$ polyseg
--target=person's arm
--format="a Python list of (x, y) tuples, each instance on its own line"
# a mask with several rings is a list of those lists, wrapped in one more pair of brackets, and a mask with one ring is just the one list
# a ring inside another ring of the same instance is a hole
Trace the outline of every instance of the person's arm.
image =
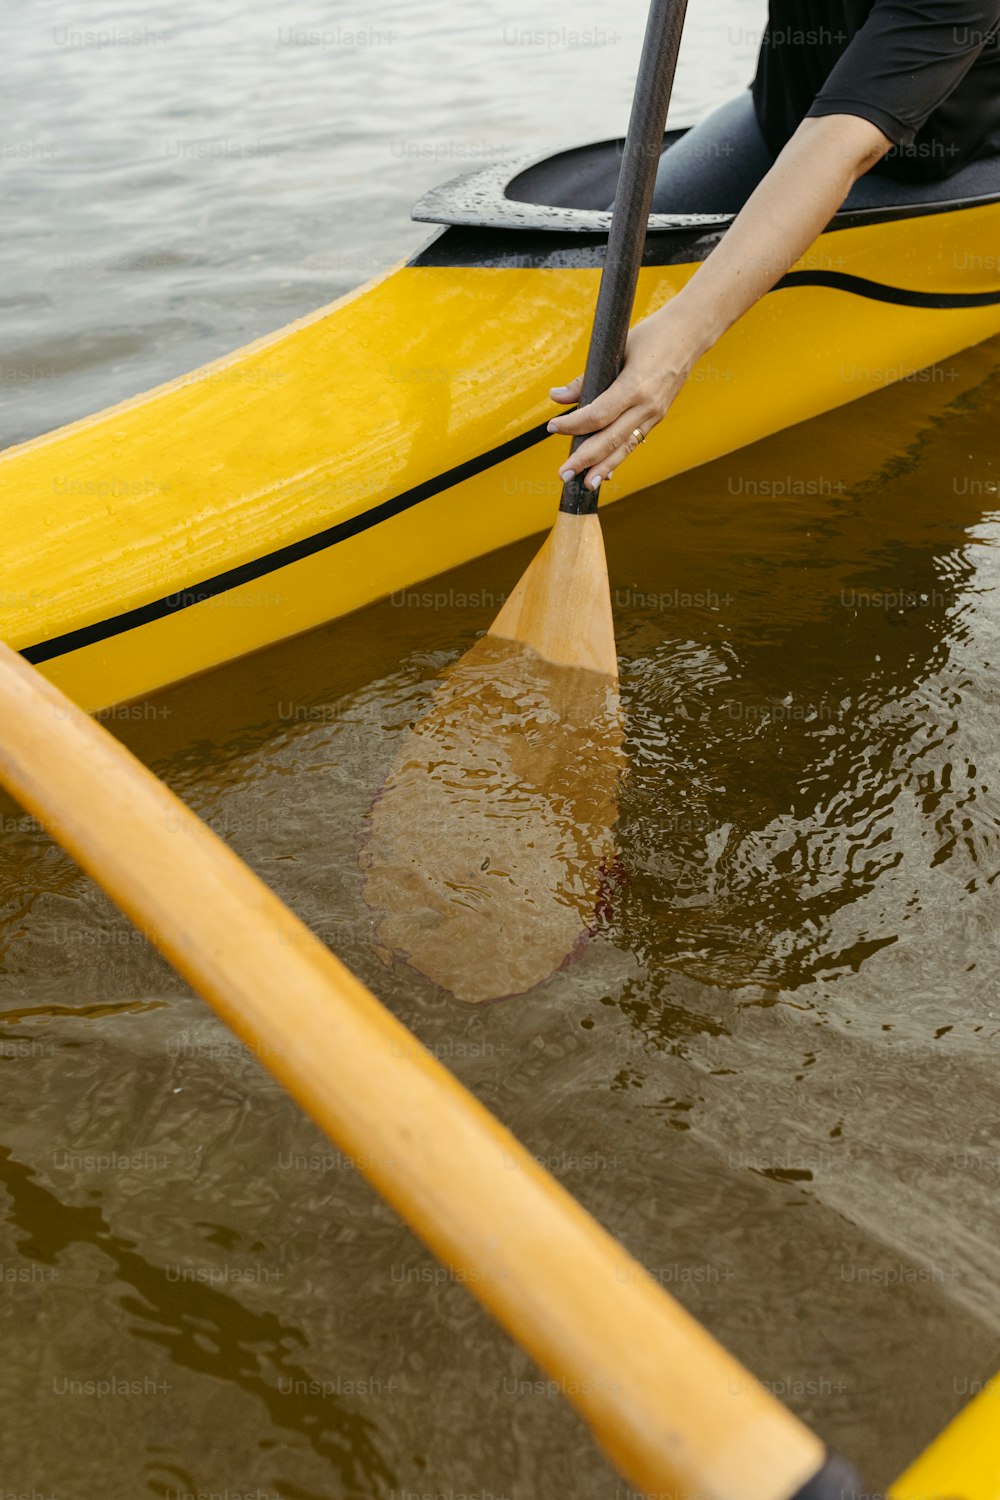
[[(659, 310), (637, 324), (629, 334), (624, 368), (614, 383), (590, 405), (550, 421), (549, 431), (570, 434), (592, 434), (560, 469), (561, 479), (586, 470), (586, 486), (596, 488), (638, 444), (632, 433), (637, 427), (644, 435), (662, 419), (698, 359), (805, 253), (839, 208), (853, 184), (890, 149), (892, 142), (870, 121), (851, 114), (805, 118), (722, 239), (684, 288)], [(579, 398), (582, 375), (566, 386), (552, 388), (550, 394), (558, 403), (571, 404)]]

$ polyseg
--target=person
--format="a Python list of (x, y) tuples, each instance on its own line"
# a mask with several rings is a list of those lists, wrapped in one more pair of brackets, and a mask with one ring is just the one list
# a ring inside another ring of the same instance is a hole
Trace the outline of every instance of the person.
[[(630, 330), (622, 373), (597, 400), (548, 423), (551, 432), (591, 435), (559, 469), (562, 481), (585, 470), (584, 485), (595, 490), (663, 418), (697, 361), (805, 252), (839, 209), (871, 208), (941, 198), (941, 182), (948, 179), (948, 197), (1000, 189), (1000, 0), (771, 0), (753, 82), (744, 95), (720, 107), (662, 153), (652, 202), (654, 212), (736, 213), (724, 236), (680, 293)], [(549, 390), (553, 401), (570, 406), (578, 400), (583, 376)]]

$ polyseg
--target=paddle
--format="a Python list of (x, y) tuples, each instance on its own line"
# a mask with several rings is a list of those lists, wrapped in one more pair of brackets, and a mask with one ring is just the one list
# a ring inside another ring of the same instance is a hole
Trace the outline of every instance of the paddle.
[[(565, 484), (555, 527), (487, 633), (446, 675), (429, 712), (406, 739), (374, 805), (362, 859), (367, 903), (379, 914), (378, 931), (384, 947), (463, 1000), (482, 1001), (529, 990), (582, 948), (605, 904), (615, 858), (614, 833), (623, 736), (611, 599), (596, 496), (577, 475)], [(621, 371), (687, 0), (652, 0), (624, 151), (582, 389), (581, 406), (601, 395)]]
[[(652, 0), (624, 149), (579, 404), (586, 407), (613, 383), (623, 367), (627, 337), (688, 0)], [(553, 663), (584, 667), (617, 679), (617, 664), (606, 561), (597, 513), (598, 492), (584, 488), (582, 473), (565, 483), (555, 528), (492, 626), (490, 633), (523, 644)], [(583, 435), (572, 440), (571, 453), (587, 439)]]
[(0, 781), (95, 880), (226, 1021), (432, 1250), (525, 1348), (581, 1413), (610, 1458), (637, 1489), (678, 1499), (694, 1495), (724, 1500), (850, 1500), (861, 1493), (859, 1482), (817, 1439), (707, 1334), (292, 914), (222, 841), (122, 746), (15, 653), (0, 644)]

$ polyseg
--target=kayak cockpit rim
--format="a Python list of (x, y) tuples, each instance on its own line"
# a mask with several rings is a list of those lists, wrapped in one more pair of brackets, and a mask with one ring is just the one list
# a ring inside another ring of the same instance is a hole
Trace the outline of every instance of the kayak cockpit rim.
[[(607, 202), (613, 196), (623, 139), (604, 139), (536, 156), (510, 157), (455, 177), (425, 192), (411, 210), (411, 218), (418, 222), (475, 229), (607, 237), (612, 212), (581, 205), (595, 200)], [(846, 211), (835, 214), (826, 231), (962, 210), (1000, 202), (1000, 174), (995, 192)], [(649, 235), (722, 235), (736, 213), (692, 214), (653, 214), (649, 216)], [(664, 135), (664, 150), (686, 132), (675, 128)], [(942, 194), (947, 191), (947, 180), (941, 182)]]

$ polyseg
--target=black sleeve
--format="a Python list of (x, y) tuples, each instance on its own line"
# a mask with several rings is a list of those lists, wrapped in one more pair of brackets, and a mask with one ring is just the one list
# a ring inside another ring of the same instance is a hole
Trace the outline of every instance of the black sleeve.
[(812, 117), (841, 113), (857, 115), (870, 121), (896, 145), (909, 145), (930, 115), (956, 88), (1000, 26), (1000, 0), (879, 0), (832, 70), (808, 112)]

